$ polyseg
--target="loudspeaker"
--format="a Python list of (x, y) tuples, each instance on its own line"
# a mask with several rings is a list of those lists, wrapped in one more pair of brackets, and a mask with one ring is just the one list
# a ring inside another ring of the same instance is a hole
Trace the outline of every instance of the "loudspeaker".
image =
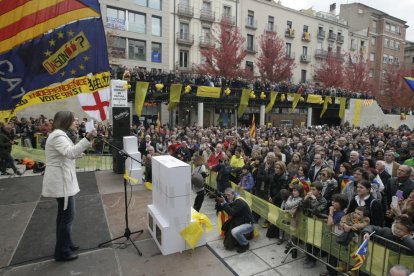
[(125, 136), (129, 136), (130, 134), (130, 107), (114, 107), (113, 109), (112, 107), (113, 128), (113, 139), (117, 139), (122, 140), (124, 135)]
[[(113, 172), (117, 174), (123, 174), (125, 170), (125, 162), (124, 158), (120, 155), (118, 151), (111, 147), (110, 149), (113, 157)], [(111, 138), (110, 142), (112, 145), (121, 150), (123, 149), (123, 144), (122, 140), (112, 139)]]

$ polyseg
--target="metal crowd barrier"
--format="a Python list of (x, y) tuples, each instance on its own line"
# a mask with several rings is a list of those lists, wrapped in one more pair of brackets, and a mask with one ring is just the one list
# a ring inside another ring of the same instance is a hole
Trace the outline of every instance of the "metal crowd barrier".
[[(113, 159), (112, 155), (108, 154), (86, 154), (76, 160), (76, 170), (79, 172), (93, 171), (102, 170), (112, 170), (113, 166)], [(45, 155), (43, 149), (37, 149), (24, 147), (16, 145), (12, 147), (12, 155), (14, 159), (21, 159), (27, 158), (34, 161), (39, 162), (45, 163)]]
[[(318, 261), (335, 269), (328, 261), (332, 258), (336, 258), (337, 260), (346, 264), (346, 271), (350, 271), (356, 262), (351, 258), (363, 240), (354, 240), (347, 246), (342, 246), (336, 243), (336, 234), (332, 232), (332, 227), (326, 224), (325, 220), (317, 218), (307, 217), (300, 212), (297, 216), (297, 225), (293, 226), (290, 222), (291, 216), (286, 212), (272, 204), (246, 191), (241, 191), (237, 185), (232, 182), (232, 187), (241, 194), (248, 203), (253, 211), (285, 232), (290, 238), (292, 245), (284, 261), (286, 260), (290, 252), (295, 249), (313, 257)], [(414, 254), (406, 247), (394, 242), (375, 235), (373, 235), (369, 244), (368, 255), (363, 266), (359, 269), (369, 275), (378, 276), (387, 276), (389, 270), (393, 265), (402, 264), (414, 271)], [(206, 180), (207, 190), (211, 192), (215, 192), (217, 172), (210, 171), (209, 177)], [(342, 275), (349, 275), (344, 273)]]

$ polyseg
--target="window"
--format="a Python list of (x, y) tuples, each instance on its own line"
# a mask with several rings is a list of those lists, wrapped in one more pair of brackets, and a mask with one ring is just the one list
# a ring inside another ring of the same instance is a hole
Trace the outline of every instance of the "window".
[(391, 25), (391, 32), (394, 33), (396, 32), (396, 26), (395, 25)]
[(146, 42), (144, 41), (136, 40), (132, 39), (128, 39), (128, 45), (129, 55), (129, 59), (144, 61), (146, 61)]
[(207, 41), (209, 41), (211, 38), (211, 29), (208, 27), (202, 27), (201, 34), (202, 32), (202, 38)]
[(126, 30), (125, 21), (125, 12), (126, 11), (108, 7), (107, 10), (107, 27), (109, 28), (121, 30)]
[(157, 36), (161, 36), (161, 19), (160, 17), (152, 16), (152, 35)]
[(400, 60), (399, 62), (399, 57), (394, 57), (394, 62), (396, 65), (400, 65), (399, 64)]
[(302, 49), (302, 55), (306, 57), (307, 56), (308, 48), (307, 46), (303, 46)]
[(108, 39), (108, 43), (109, 53), (111, 57), (116, 58), (126, 58), (126, 38), (119, 37), (115, 36), (110, 36)]
[(179, 58), (180, 58), (179, 62), (179, 66), (183, 68), (188, 68), (189, 56), (189, 52), (186, 50), (180, 50), (180, 53)]
[(378, 21), (374, 20), (372, 22), (372, 27), (374, 32), (376, 32), (377, 26), (377, 22)]
[(374, 47), (376, 44), (376, 37), (371, 37), (371, 43)]
[(229, 6), (223, 6), (223, 15), (226, 16), (231, 16), (231, 7)]
[(390, 32), (390, 27), (391, 29), (390, 23), (386, 23), (385, 26), (385, 30), (388, 32)]
[(390, 40), (390, 47), (392, 48), (396, 47), (393, 45), (395, 45), (395, 41), (394, 40)]
[(401, 27), (400, 26), (396, 26), (396, 32), (397, 34), (401, 34)]
[(248, 12), (247, 23), (250, 26), (254, 26), (254, 11), (249, 10)]
[(388, 58), (388, 62), (389, 64), (393, 64), (394, 62), (394, 58), (391, 54)]
[(374, 75), (374, 70), (372, 69), (370, 69), (368, 75), (371, 79)]
[(148, 7), (151, 8), (159, 10), (161, 10), (161, 0), (148, 0)]
[(135, 0), (134, 2), (139, 5), (143, 6), (147, 6), (147, 0)]
[(211, 2), (205, 1), (203, 1), (202, 6), (202, 11), (207, 12), (205, 13), (210, 13), (212, 11), (211, 6)]
[(385, 47), (389, 47), (389, 39), (388, 38), (384, 38), (384, 45)]
[(370, 53), (370, 57), (369, 60), (371, 61), (375, 61), (375, 53)]
[(396, 41), (395, 44), (395, 48), (398, 50), (400, 50), (400, 42)]
[(268, 16), (267, 32), (268, 31), (273, 32), (275, 31), (274, 24), (274, 17), (272, 16)]
[(253, 35), (249, 35), (248, 33), (247, 38), (247, 50), (252, 51), (254, 51), (254, 37)]
[(357, 47), (357, 45), (355, 39), (351, 39), (351, 50), (355, 50)]
[(309, 28), (307, 25), (304, 25), (303, 28), (303, 32), (308, 32)]
[(323, 50), (323, 45), (322, 41), (318, 41), (317, 45), (317, 49), (319, 50)]
[(341, 46), (337, 46), (336, 49), (336, 54), (341, 54)]
[(142, 33), (146, 33), (146, 16), (143, 14), (136, 13), (132, 12), (129, 12), (128, 19), (128, 30), (132, 32)]
[(388, 61), (388, 55), (383, 55), (383, 63), (387, 63)]
[(158, 43), (152, 42), (151, 47), (151, 62), (161, 63), (161, 59), (162, 47), (161, 43)]
[(286, 43), (286, 47), (285, 45), (286, 49), (286, 54), (289, 58), (291, 55), (292, 46), (291, 43)]
[(189, 37), (189, 24), (185, 23), (180, 23), (180, 39), (188, 39)]
[(307, 70), (301, 70), (301, 83), (305, 83), (306, 81)]
[(246, 69), (247, 69), (251, 72), (255, 71), (254, 70), (254, 65), (252, 61), (246, 61)]

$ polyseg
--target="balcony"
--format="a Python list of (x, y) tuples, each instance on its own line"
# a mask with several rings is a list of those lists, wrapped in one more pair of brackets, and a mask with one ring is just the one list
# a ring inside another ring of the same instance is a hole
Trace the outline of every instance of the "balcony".
[(350, 51), (355, 51), (357, 48), (357, 46), (355, 45), (351, 45), (350, 47)]
[(184, 65), (186, 64), (180, 64), (180, 62), (178, 61), (176, 61), (176, 70), (178, 70), (180, 72), (190, 72), (192, 68), (187, 64), (187, 66)]
[(315, 52), (315, 58), (324, 59), (326, 59), (328, 55), (328, 51), (320, 49), (317, 49)]
[(257, 52), (257, 46), (255, 45), (247, 45), (246, 51), (250, 54), (256, 54)]
[(309, 32), (303, 32), (302, 39), (302, 41), (309, 42), (311, 41), (310, 34)]
[(300, 57), (300, 62), (303, 63), (307, 63), (311, 62), (311, 56), (302, 54)]
[(338, 35), (337, 38), (337, 43), (339, 44), (343, 44), (344, 42), (344, 36), (342, 35)]
[(205, 48), (214, 47), (214, 44), (213, 39), (209, 38), (211, 37), (204, 36), (200, 36), (199, 39), (199, 47), (201, 48)]
[(293, 52), (286, 52), (285, 57), (286, 59), (293, 60), (295, 59), (295, 53)]
[(292, 28), (287, 28), (285, 31), (285, 37), (290, 38), (294, 38), (295, 36), (295, 30)]
[(327, 33), (323, 30), (318, 30), (317, 37), (319, 39), (325, 39), (326, 34), (324, 33)]
[(178, 4), (177, 14), (180, 16), (184, 17), (191, 18), (194, 16), (194, 7), (191, 6), (186, 4)]
[(265, 29), (266, 33), (276, 33), (276, 26), (274, 25), (270, 25), (272, 26), (269, 26)]
[(213, 23), (215, 20), (215, 13), (210, 9), (201, 9), (200, 12), (200, 20), (203, 21)]
[(335, 42), (336, 38), (336, 34), (332, 32), (331, 31), (328, 35), (328, 41)]
[(193, 34), (177, 32), (177, 36), (176, 40), (177, 44), (188, 46), (192, 46), (194, 43), (194, 36)]
[(224, 21), (228, 22), (230, 24), (235, 25), (235, 17), (231, 15), (227, 14), (223, 14), (221, 18)]
[(246, 20), (246, 24), (245, 27), (251, 29), (256, 30), (257, 28), (257, 20), (253, 19), (252, 17), (248, 17)]

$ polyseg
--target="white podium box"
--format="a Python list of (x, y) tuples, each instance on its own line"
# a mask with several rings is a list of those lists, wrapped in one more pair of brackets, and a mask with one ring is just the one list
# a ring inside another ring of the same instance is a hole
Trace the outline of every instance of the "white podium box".
[(191, 194), (191, 167), (187, 164), (178, 159), (171, 156), (165, 155), (167, 156), (158, 156), (152, 157), (152, 171), (153, 183), (157, 182), (162, 193), (166, 194), (168, 198), (169, 197), (183, 196)]
[(159, 199), (158, 205), (154, 204), (159, 211), (164, 217), (168, 218), (170, 224), (178, 225), (179, 224), (187, 223), (191, 221), (191, 205), (192, 207), (191, 199), (191, 195), (188, 195), (176, 197), (168, 197), (164, 194), (159, 194), (157, 198)]
[(175, 253), (184, 251), (186, 249), (185, 240), (181, 237), (180, 232), (185, 226), (181, 226), (175, 227), (169, 224), (153, 205), (148, 205), (148, 228), (150, 232), (156, 243), (160, 249), (163, 255), (167, 255)]
[[(125, 169), (128, 170), (132, 169), (141, 168), (141, 164), (138, 162), (134, 160), (129, 157), (125, 160)], [(129, 155), (133, 158), (139, 161), (141, 161), (141, 153), (137, 151), (133, 152), (128, 152)]]
[(136, 136), (124, 136), (123, 139), (123, 148), (127, 153), (138, 152), (138, 141)]
[(143, 183), (143, 170), (140, 166), (140, 168), (137, 168), (129, 170), (127, 168), (127, 171), (129, 175), (132, 179), (136, 180), (136, 182), (134, 181), (130, 181), (129, 185), (142, 185)]

